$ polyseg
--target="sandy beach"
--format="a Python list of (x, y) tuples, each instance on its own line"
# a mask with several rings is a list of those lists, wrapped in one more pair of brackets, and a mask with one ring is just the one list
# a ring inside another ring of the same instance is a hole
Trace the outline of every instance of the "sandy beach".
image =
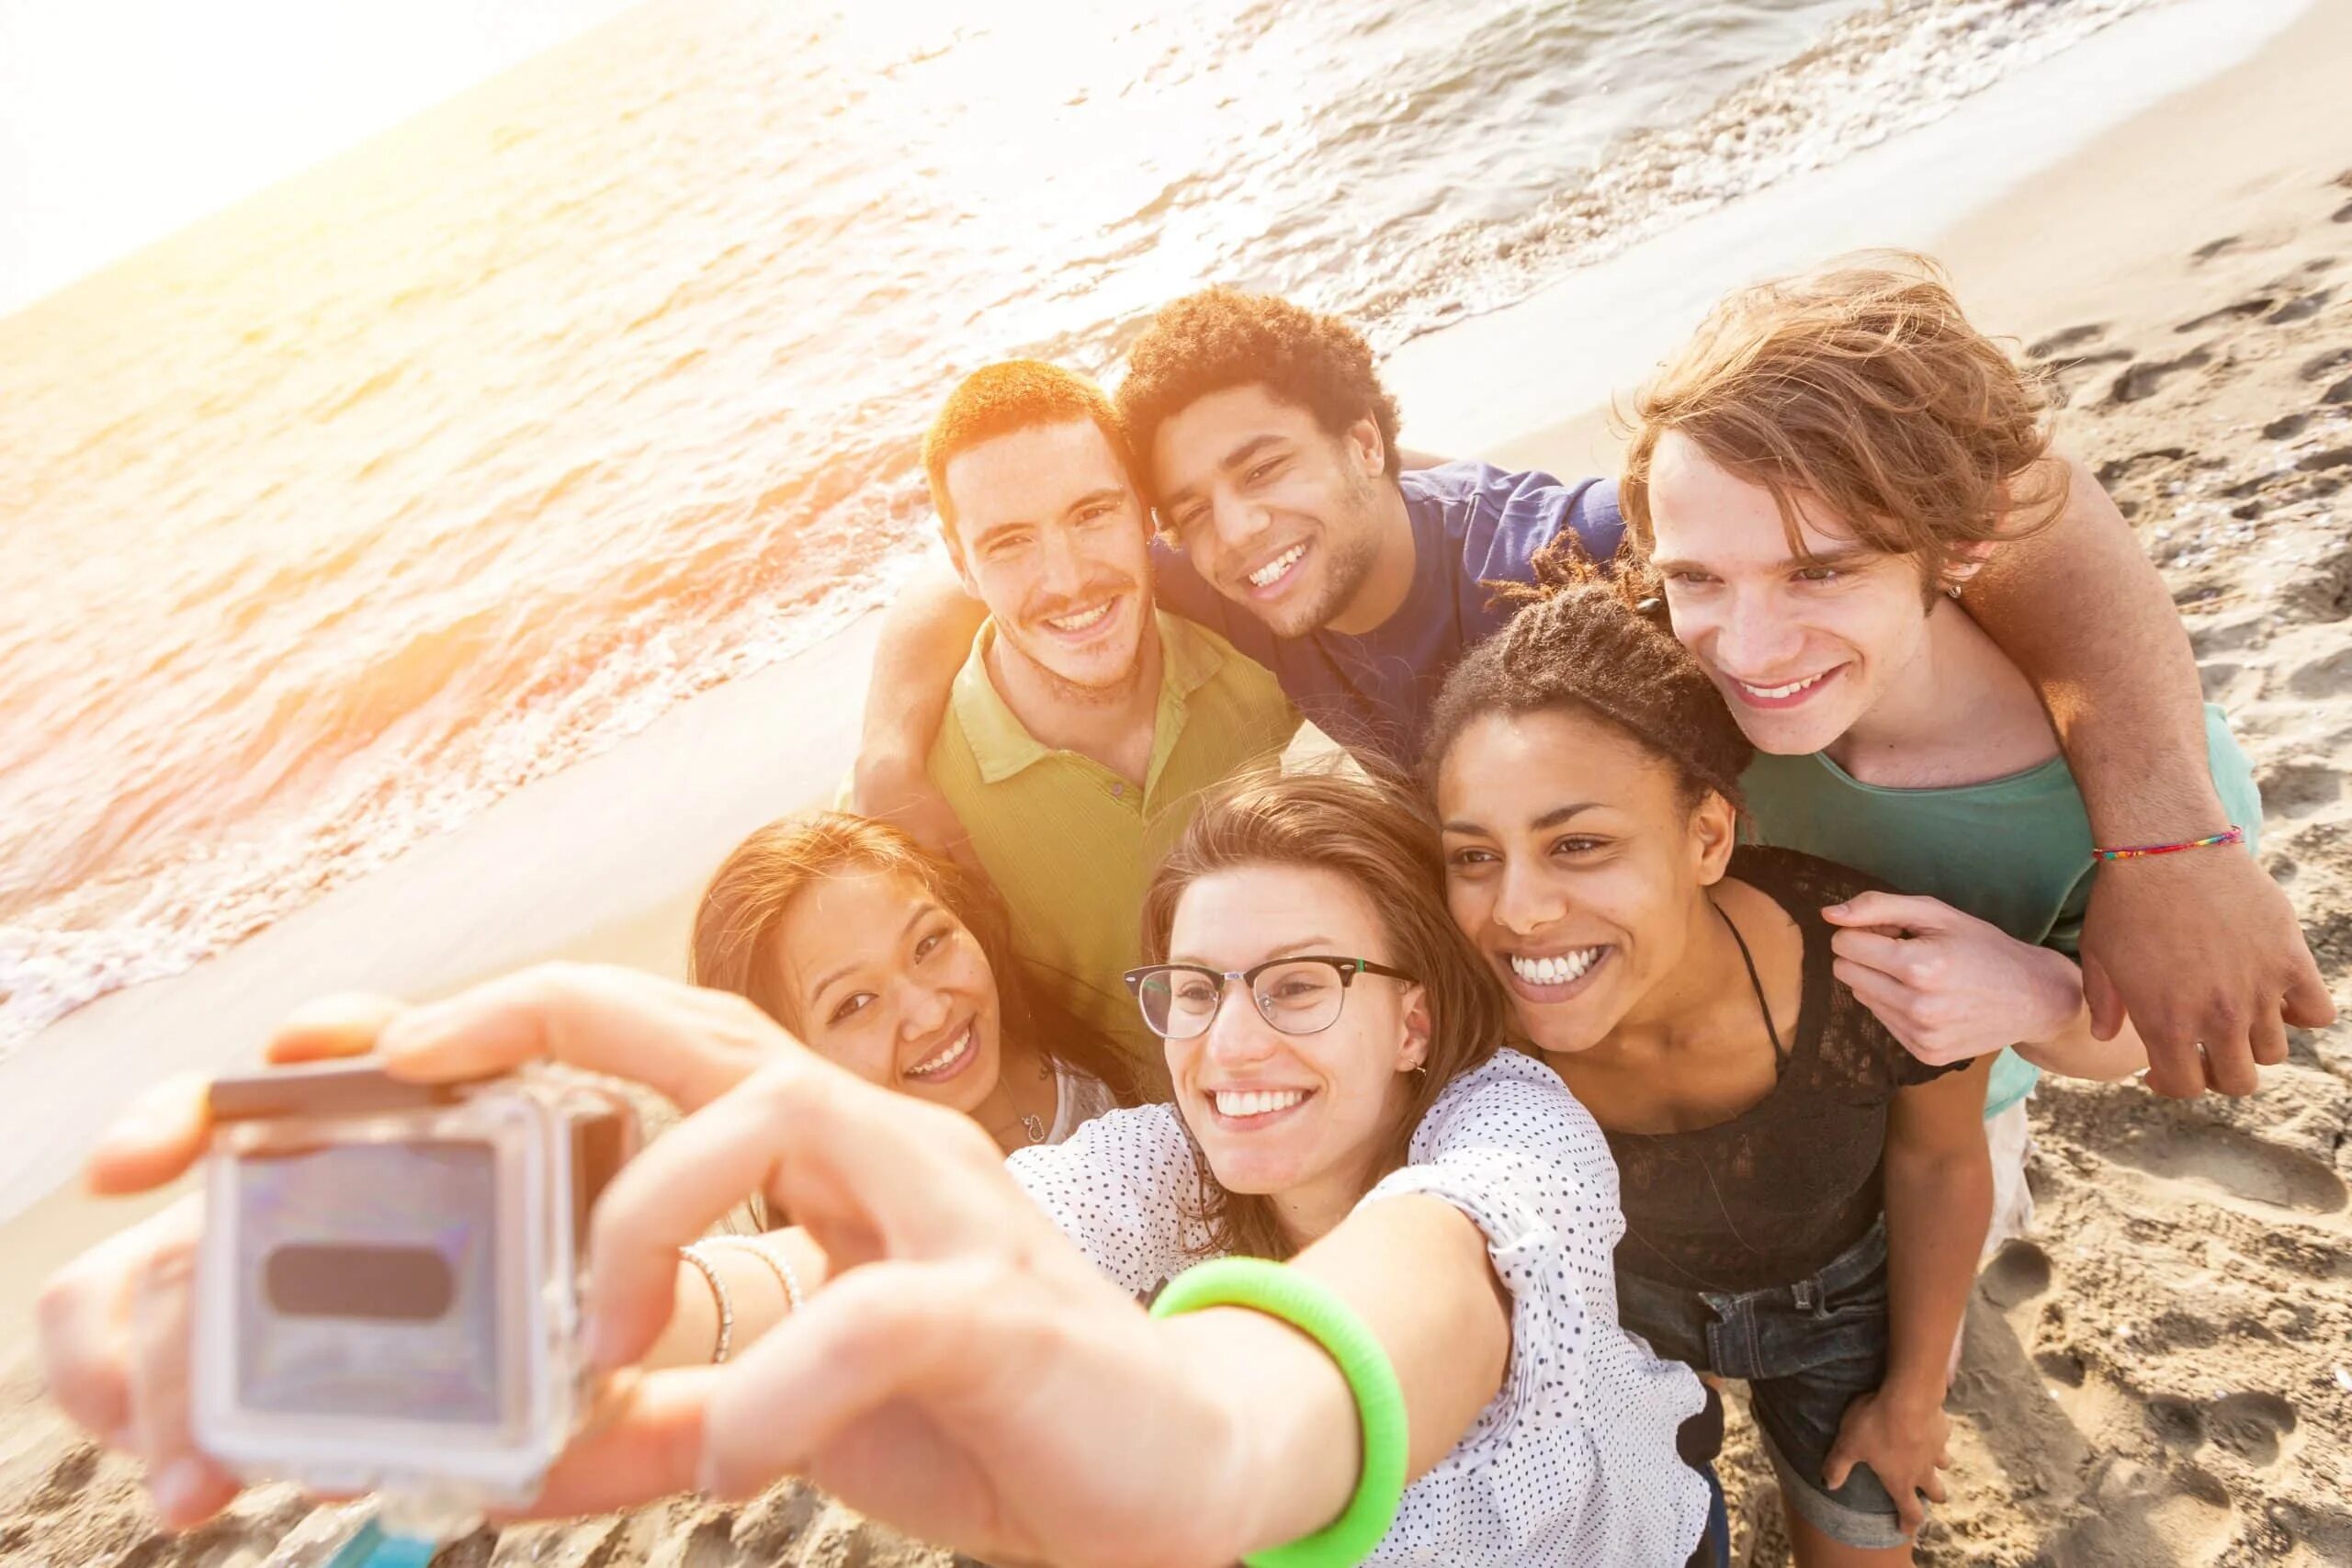
[[(2338, 1002), (2352, 1002), (2352, 6), (2182, 0), (2002, 84), (1948, 118), (1826, 172), (1716, 211), (1510, 309), (1415, 341), (1390, 362), (1410, 445), (1579, 472), (1610, 460), (1605, 400), (1632, 382), (1724, 286), (1864, 243), (1927, 248), (1951, 265), (1973, 316), (2052, 367), (2069, 395), (2061, 440), (2108, 483), (2175, 589), (2212, 698), (2227, 705), (2265, 791), (2264, 862), (2294, 895)], [(1921, 1540), (1923, 1563), (2092, 1565), (2352, 1562), (2352, 1023), (2303, 1038), (2253, 1099), (2172, 1104), (2129, 1087), (2044, 1085), (2033, 1106), (2038, 1234), (1994, 1260), (1972, 1304), (1954, 1411), (1952, 1496)], [(123, 1461), (103, 1458), (44, 1405), (25, 1359), (26, 1307), (47, 1271), (141, 1209), (86, 1201), (66, 1180), (97, 1126), (155, 1077), (248, 1061), (268, 1023), (306, 995), (356, 986), (424, 998), (537, 958), (564, 955), (681, 972), (687, 919), (705, 871), (751, 826), (828, 795), (849, 753), (873, 627), (865, 622), (813, 651), (692, 699), (616, 750), (540, 782), (179, 977), (115, 993), (51, 1027), (0, 1068), (11, 1132), (0, 1161), (7, 1263), (0, 1281), (0, 1564), (242, 1565), (322, 1519), (283, 1487), (252, 1493), (222, 1521), (182, 1539), (159, 1536)], [(741, 1509), (684, 1500), (618, 1518), (480, 1533), (443, 1554), (445, 1565), (944, 1562), (792, 1486)], [(1736, 1423), (1731, 1464), (1738, 1562), (1784, 1562), (1770, 1482)], [(1526, 343), (1559, 344), (1560, 375), (1531, 379)], [(2129, 80), (2094, 105), (2084, 83)]]

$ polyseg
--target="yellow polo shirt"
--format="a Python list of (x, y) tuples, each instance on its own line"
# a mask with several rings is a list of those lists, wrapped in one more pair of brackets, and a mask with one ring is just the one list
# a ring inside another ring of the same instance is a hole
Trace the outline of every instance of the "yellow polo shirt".
[(1130, 1055), (1148, 1085), (1165, 1078), (1161, 1044), (1144, 1026), (1120, 977), (1139, 957), (1139, 905), (1150, 874), (1182, 830), (1197, 794), (1246, 764), (1279, 753), (1297, 728), (1298, 716), (1272, 673), (1199, 625), (1161, 611), (1155, 615), (1162, 646), (1162, 674), (1148, 773), (1139, 787), (1087, 756), (1041, 744), (1016, 717), (989, 680), (985, 659), (994, 623), (984, 624), (953, 687), (950, 708), (928, 760), (928, 772), (970, 835), (973, 850), (1010, 908), (1016, 952), (1035, 982)]

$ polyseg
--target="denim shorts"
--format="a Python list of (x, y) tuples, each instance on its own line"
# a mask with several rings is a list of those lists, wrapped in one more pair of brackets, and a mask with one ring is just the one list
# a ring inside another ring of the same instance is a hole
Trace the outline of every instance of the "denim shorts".
[(1724, 1378), (1745, 1380), (1765, 1450), (1792, 1506), (1831, 1540), (1860, 1549), (1891, 1548), (1907, 1540), (1892, 1497), (1868, 1465), (1856, 1464), (1843, 1485), (1831, 1491), (1820, 1476), (1849, 1403), (1878, 1388), (1885, 1376), (1890, 1339), (1886, 1245), (1883, 1218), (1867, 1235), (1814, 1275), (1790, 1284), (1735, 1293), (1692, 1290), (1620, 1271), (1617, 1276), (1620, 1322), (1662, 1356)]

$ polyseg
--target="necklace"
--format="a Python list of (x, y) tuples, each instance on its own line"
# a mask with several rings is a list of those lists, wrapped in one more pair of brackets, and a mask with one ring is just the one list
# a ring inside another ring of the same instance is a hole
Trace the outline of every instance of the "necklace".
[[(1045, 1144), (1048, 1134), (1048, 1126), (1042, 1116), (1019, 1111), (1016, 1106), (1013, 1114), (1028, 1144), (1034, 1145)], [(1040, 1081), (1050, 1082), (1055, 1078), (1052, 1066), (1041, 1055), (1038, 1061)], [(1001, 1145), (1005, 1141), (1005, 1129), (990, 1125), (989, 1133)], [(1007, 1097), (1010, 1100), (1010, 1089), (1008, 1085)], [(1056, 1097), (1058, 1103), (1058, 1089)]]

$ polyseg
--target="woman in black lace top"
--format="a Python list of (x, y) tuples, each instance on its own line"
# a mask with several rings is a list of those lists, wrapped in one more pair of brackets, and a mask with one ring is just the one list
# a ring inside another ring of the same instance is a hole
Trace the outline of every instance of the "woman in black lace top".
[(1984, 1059), (1953, 1069), (1918, 1062), (1837, 978), (1824, 908), (1872, 886), (1860, 874), (1794, 852), (1736, 846), (1738, 781), (1750, 748), (1690, 653), (1607, 586), (1562, 563), (1547, 563), (1544, 595), (1454, 669), (1433, 713), (1429, 765), (1442, 818), (1452, 908), (1510, 992), (1517, 1023), (1601, 1124), (1618, 1162), (1627, 1233), (1616, 1254), (1622, 1321), (1662, 1353), (1750, 1383), (1754, 1413), (1781, 1481), (1800, 1564), (1906, 1562), (1925, 1496), (1940, 1501), (1946, 1371), (1989, 1213), (1992, 1179), (1982, 1127)]

